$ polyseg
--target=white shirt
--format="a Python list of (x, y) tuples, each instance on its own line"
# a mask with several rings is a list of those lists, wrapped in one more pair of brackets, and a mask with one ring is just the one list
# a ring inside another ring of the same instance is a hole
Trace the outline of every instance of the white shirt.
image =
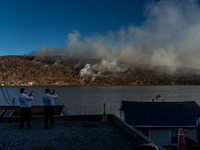
[(24, 94), (20, 94), (20, 96), (18, 98), (19, 104), (20, 102), (20, 107), (31, 107), (31, 102), (33, 98), (32, 96), (29, 97), (28, 95)]
[(52, 95), (48, 94), (44, 94), (42, 97), (43, 102), (44, 106), (53, 106), (54, 104), (54, 100), (52, 100), (58, 97), (58, 95), (56, 93)]

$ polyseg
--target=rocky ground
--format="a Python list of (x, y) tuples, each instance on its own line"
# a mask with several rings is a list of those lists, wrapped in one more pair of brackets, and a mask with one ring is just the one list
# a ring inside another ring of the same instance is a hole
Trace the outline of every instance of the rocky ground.
[(46, 149), (53, 150), (80, 150), (78, 149), (87, 150), (106, 150), (120, 150), (124, 149), (129, 150), (133, 149), (137, 144), (134, 139), (119, 128), (113, 122), (103, 123), (99, 121), (56, 121), (52, 129), (43, 129), (43, 122), (32, 122), (32, 129), (27, 130), (25, 126), (24, 129), (19, 129), (19, 123), (16, 122), (12, 123), (5, 123), (1, 122), (0, 125), (1, 126), (0, 131), (0, 149), (23, 150), (28, 150), (26, 149), (35, 150), (42, 150)]

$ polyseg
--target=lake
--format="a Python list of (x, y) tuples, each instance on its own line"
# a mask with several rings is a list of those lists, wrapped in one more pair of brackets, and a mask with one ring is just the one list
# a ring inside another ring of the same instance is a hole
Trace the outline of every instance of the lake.
[[(29, 86), (31, 87), (25, 87), (28, 95), (33, 89), (34, 94), (34, 98), (31, 105), (43, 105), (41, 97), (44, 93), (46, 88), (48, 88), (52, 91), (54, 88), (59, 97), (54, 100), (55, 104), (64, 105), (67, 109), (70, 115), (96, 114), (103, 114), (103, 104), (106, 103), (106, 114), (114, 114), (119, 116), (119, 111), (120, 105), (122, 100), (133, 101), (144, 101), (149, 102), (159, 94), (161, 95), (162, 99), (164, 99), (168, 102), (169, 101), (196, 101), (200, 105), (200, 85), (193, 85), (191, 86), (67, 86), (45, 87), (35, 87)], [(15, 105), (19, 105), (18, 98), (20, 93), (19, 90), (22, 87), (7, 87), (8, 92), (12, 100), (14, 97), (16, 101)], [(1, 89), (0, 91), (0, 105), (8, 105), (5, 100), (3, 96)], [(7, 95), (5, 87), (2, 87), (6, 95)]]

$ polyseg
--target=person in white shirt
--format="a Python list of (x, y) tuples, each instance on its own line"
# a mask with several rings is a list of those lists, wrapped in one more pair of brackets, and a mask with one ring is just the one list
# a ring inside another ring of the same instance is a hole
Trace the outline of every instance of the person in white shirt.
[(54, 120), (54, 100), (52, 100), (58, 97), (58, 96), (55, 92), (55, 91), (54, 89), (52, 95), (49, 89), (46, 89), (45, 91), (46, 95), (45, 93), (42, 97), (44, 108), (43, 106), (44, 110), (44, 114), (45, 116), (44, 120), (45, 124), (45, 128), (48, 128), (48, 121), (50, 117), (50, 128), (54, 127), (53, 126)]
[(19, 95), (18, 100), (20, 104), (21, 117), (20, 126), (19, 128), (22, 129), (24, 126), (25, 119), (26, 121), (27, 129), (30, 129), (31, 127), (31, 102), (33, 98), (33, 92), (31, 92), (29, 96), (27, 95), (26, 94), (26, 90), (25, 88), (21, 88), (20, 91), (21, 94)]

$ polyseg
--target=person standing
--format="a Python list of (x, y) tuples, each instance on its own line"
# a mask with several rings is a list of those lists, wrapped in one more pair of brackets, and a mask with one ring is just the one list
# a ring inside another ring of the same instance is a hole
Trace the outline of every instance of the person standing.
[(55, 92), (55, 91), (54, 89), (52, 95), (49, 89), (46, 89), (45, 91), (46, 95), (45, 93), (42, 97), (44, 108), (43, 106), (44, 110), (44, 114), (45, 116), (44, 120), (45, 124), (45, 128), (48, 128), (48, 121), (50, 117), (50, 128), (52, 128), (54, 123), (54, 100), (52, 100), (58, 97), (58, 96)]
[(29, 96), (27, 95), (26, 94), (26, 90), (25, 88), (21, 88), (20, 91), (21, 94), (19, 95), (18, 100), (20, 104), (21, 117), (20, 126), (19, 128), (22, 129), (24, 126), (25, 119), (26, 121), (27, 129), (30, 129), (31, 127), (31, 102), (33, 98), (33, 92), (31, 92)]

